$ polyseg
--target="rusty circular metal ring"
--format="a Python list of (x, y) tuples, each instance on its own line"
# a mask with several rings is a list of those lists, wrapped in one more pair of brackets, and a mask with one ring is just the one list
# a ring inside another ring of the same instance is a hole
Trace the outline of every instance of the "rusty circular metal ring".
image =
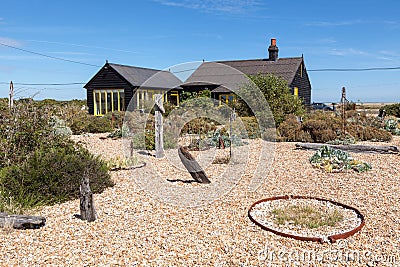
[(312, 237), (300, 236), (286, 233), (275, 230), (268, 227), (260, 223), (252, 217), (251, 212), (254, 207), (258, 204), (264, 202), (282, 199), (284, 200), (295, 199), (309, 199), (328, 202), (334, 205), (339, 206), (343, 208), (352, 210), (356, 213), (358, 218), (361, 219), (360, 225), (353, 229), (349, 231), (343, 233), (331, 235), (327, 237), (330, 242), (333, 243), (340, 239), (344, 239), (350, 236), (355, 234), (356, 232), (360, 231), (365, 224), (364, 217), (359, 210), (353, 207), (334, 201), (317, 197), (285, 195), (286, 196), (280, 196), (263, 199), (258, 201), (251, 205), (248, 211), (248, 216), (251, 221), (263, 229), (271, 232), (278, 235), (291, 238), (298, 240), (305, 241), (311, 241), (323, 243), (324, 242), (323, 238), (319, 237)]

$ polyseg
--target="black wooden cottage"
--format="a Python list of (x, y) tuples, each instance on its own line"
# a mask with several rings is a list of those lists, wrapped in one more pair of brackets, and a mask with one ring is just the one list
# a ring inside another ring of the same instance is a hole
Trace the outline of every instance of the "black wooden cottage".
[(226, 66), (231, 67), (246, 75), (267, 74), (272, 74), (283, 78), (291, 89), (292, 94), (296, 95), (303, 99), (305, 104), (309, 105), (311, 101), (311, 84), (305, 66), (303, 57), (278, 58), (278, 48), (276, 45), (276, 39), (272, 39), (271, 44), (268, 49), (269, 53), (269, 57), (265, 59), (237, 60), (210, 62), (203, 63), (185, 82), (182, 86), (185, 90), (196, 91), (206, 88), (211, 91), (213, 98), (225, 103), (235, 101), (235, 95), (228, 88), (233, 87), (232, 80), (233, 74)]
[(89, 113), (94, 115), (101, 116), (114, 111), (125, 111), (132, 98), (136, 94), (133, 104), (135, 108), (141, 109), (145, 101), (150, 101), (154, 99), (154, 94), (168, 92), (164, 100), (179, 105), (179, 99), (177, 90), (170, 90), (178, 87), (183, 82), (170, 72), (152, 69), (114, 64), (107, 62), (84, 87), (87, 91), (87, 104), (89, 108)]
[[(268, 58), (262, 59), (220, 61), (214, 62), (203, 62), (183, 84), (173, 73), (166, 71), (107, 63), (98, 72), (84, 87), (87, 91), (87, 102), (90, 114), (101, 116), (109, 112), (125, 110), (136, 92), (136, 97), (133, 101), (134, 108), (140, 109), (143, 102), (152, 100), (155, 94), (169, 91), (165, 96), (164, 101), (179, 105), (179, 95), (181, 90), (198, 92), (206, 89), (210, 90), (214, 99), (219, 100), (220, 104), (233, 102), (236, 98), (235, 94), (230, 90), (234, 81), (236, 73), (242, 73), (246, 75), (263, 74), (273, 74), (282, 78), (286, 81), (293, 94), (301, 97), (306, 105), (311, 104), (311, 84), (306, 69), (303, 57), (279, 58), (278, 53), (279, 49), (276, 45), (276, 39), (271, 39), (271, 44), (268, 49), (269, 54)], [(225, 65), (235, 70), (235, 72), (227, 71)]]

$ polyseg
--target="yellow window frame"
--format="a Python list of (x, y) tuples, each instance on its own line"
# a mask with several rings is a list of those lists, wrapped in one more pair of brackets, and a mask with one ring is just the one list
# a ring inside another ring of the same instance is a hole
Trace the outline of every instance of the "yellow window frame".
[[(220, 94), (219, 97), (219, 105), (221, 106), (223, 103), (228, 105), (230, 103), (229, 98), (231, 95), (233, 98), (233, 99), (232, 103), (236, 102), (236, 95), (234, 94)], [(225, 100), (224, 100), (221, 98), (225, 97)]]
[(298, 88), (299, 87), (295, 87), (294, 86), (293, 95), (298, 97), (299, 92), (297, 91), (299, 91)]
[[(120, 93), (124, 93), (124, 89), (94, 89), (93, 92), (94, 114), (96, 116), (102, 116), (106, 114), (109, 112), (108, 110), (109, 105), (111, 105), (111, 110), (110, 112), (121, 111), (123, 110), (121, 101), (120, 97)], [(111, 93), (110, 100), (111, 103), (108, 103), (107, 96), (108, 93)], [(114, 102), (114, 98), (117, 97), (117, 107), (115, 107)], [(104, 104), (101, 98), (103, 93), (104, 99)], [(103, 115), (102, 111), (104, 107), (105, 112)]]

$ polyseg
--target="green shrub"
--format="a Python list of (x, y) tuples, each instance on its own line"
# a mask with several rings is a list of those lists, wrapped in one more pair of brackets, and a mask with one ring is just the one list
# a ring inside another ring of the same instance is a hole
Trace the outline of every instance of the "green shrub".
[(386, 115), (390, 115), (395, 116), (399, 118), (400, 118), (400, 103), (395, 103), (397, 104), (386, 105), (380, 109), (380, 111), (384, 110), (386, 111)]
[(345, 129), (346, 133), (343, 132), (343, 126), (341, 116), (342, 115), (329, 112), (315, 112), (304, 117), (304, 122), (300, 124), (297, 120), (295, 116), (287, 116), (285, 121), (278, 127), (279, 139), (283, 141), (319, 142), (326, 143), (333, 143), (337, 144), (346, 143), (353, 143), (356, 141), (390, 141), (392, 137), (390, 133), (382, 129), (382, 122), (375, 118), (368, 117), (364, 114), (360, 114), (355, 111), (348, 111), (346, 114)]
[(336, 139), (337, 135), (333, 126), (330, 121), (322, 120), (318, 120), (312, 119), (303, 123), (303, 126), (302, 126), (305, 131), (309, 132), (312, 139), (316, 142), (322, 142), (322, 143)]
[[(113, 184), (108, 173), (108, 169), (105, 163), (98, 158), (96, 158), (85, 149), (76, 145), (71, 142), (65, 142), (62, 146), (42, 147), (37, 149), (25, 162), (7, 167), (1, 171), (0, 180), (4, 191), (9, 192), (15, 196), (24, 196), (23, 199), (17, 197), (16, 201), (25, 201), (25, 197), (36, 202), (28, 204), (34, 206), (42, 203), (51, 204), (72, 199), (79, 197), (79, 186), (84, 175), (89, 175), (90, 184), (91, 188), (94, 193), (101, 193), (106, 187), (113, 186)], [(24, 205), (28, 203), (20, 203)]]
[[(242, 127), (241, 130), (240, 136), (242, 137), (246, 136), (251, 139), (258, 138), (260, 138), (261, 137), (260, 128), (256, 117), (241, 117), (240, 119), (244, 126), (244, 130)], [(239, 122), (239, 120), (237, 120), (233, 123), (236, 127)]]
[(280, 141), (296, 141), (307, 142), (311, 142), (313, 141), (309, 132), (303, 130), (302, 127), (301, 123), (298, 121), (297, 117), (293, 115), (289, 115), (279, 126), (278, 128), (279, 138)]
[(101, 192), (105, 187), (113, 185), (108, 172), (107, 166), (99, 159), (90, 154), (87, 150), (71, 141), (67, 135), (56, 133), (54, 126), (58, 124), (55, 118), (46, 106), (38, 108), (32, 100), (27, 99), (23, 101), (16, 101), (13, 111), (0, 111), (0, 211), (6, 211), (21, 210), (43, 204), (49, 204), (74, 198), (79, 197), (79, 187), (82, 177), (89, 176), (92, 192)]
[(215, 131), (217, 126), (219, 123), (211, 119), (207, 118), (199, 117), (201, 118), (195, 118), (184, 125), (182, 129), (180, 134), (206, 134), (211, 131)]
[[(305, 109), (302, 100), (298, 97), (293, 95), (285, 80), (280, 77), (270, 74), (265, 75), (263, 74), (258, 74), (256, 75), (250, 75), (249, 78), (257, 87), (261, 91), (268, 103), (276, 124), (278, 126), (284, 119), (288, 114), (293, 114), (297, 116), (301, 116), (305, 113)], [(248, 94), (253, 94), (255, 88), (250, 83), (241, 87), (240, 90), (240, 94), (246, 99)]]
[(74, 134), (91, 133), (104, 133), (111, 132), (115, 129), (113, 126), (109, 116), (104, 116), (100, 117), (88, 114), (89, 113), (83, 112), (79, 114), (74, 118), (69, 121), (69, 126)]

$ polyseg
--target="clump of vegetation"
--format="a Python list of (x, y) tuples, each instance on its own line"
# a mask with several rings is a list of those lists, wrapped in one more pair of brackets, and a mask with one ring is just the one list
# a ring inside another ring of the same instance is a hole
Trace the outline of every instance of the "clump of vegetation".
[(279, 225), (292, 224), (292, 225), (305, 227), (311, 229), (317, 228), (323, 226), (335, 226), (339, 222), (343, 220), (343, 215), (337, 210), (323, 212), (310, 205), (292, 205), (282, 208), (277, 208), (271, 211), (274, 216), (275, 223)]
[(390, 119), (385, 120), (384, 125), (385, 130), (386, 130), (394, 135), (400, 135), (400, 119), (397, 120), (393, 118), (388, 118)]
[(353, 170), (359, 172), (364, 172), (372, 169), (371, 165), (365, 162), (359, 161), (354, 159), (346, 152), (338, 149), (334, 149), (328, 146), (322, 146), (310, 159), (310, 163), (315, 167), (325, 170), (327, 172), (339, 172), (345, 170)]
[(51, 204), (72, 199), (79, 197), (79, 186), (83, 175), (89, 175), (91, 183), (91, 188), (94, 193), (101, 193), (105, 188), (113, 185), (105, 162), (89, 153), (86, 149), (70, 140), (67, 135), (55, 132), (53, 112), (44, 105), (39, 108), (33, 100), (15, 101), (14, 109), (0, 112), (0, 201), (0, 211), (11, 211), (29, 209), (42, 204)]
[(387, 115), (397, 116), (395, 117), (400, 118), (400, 103), (395, 103), (397, 104), (386, 105), (380, 109), (380, 111), (381, 113), (384, 109)]
[[(284, 120), (287, 115), (292, 114), (299, 116), (305, 115), (305, 108), (301, 98), (293, 95), (287, 83), (283, 78), (270, 74), (265, 75), (263, 74), (258, 74), (256, 75), (250, 75), (249, 78), (257, 87), (261, 91), (268, 103), (276, 125), (279, 126)], [(254, 93), (254, 86), (250, 84), (243, 86), (240, 90), (240, 94), (245, 98), (251, 99), (248, 95)], [(239, 98), (238, 101), (238, 111), (245, 110), (247, 109), (242, 107), (247, 105)], [(247, 111), (243, 115), (245, 116), (251, 113)]]
[(52, 116), (50, 119), (50, 122), (49, 122), (53, 129), (55, 135), (63, 135), (68, 137), (72, 135), (72, 131), (66, 124), (64, 120), (60, 119), (56, 116)]
[[(127, 112), (126, 115), (124, 124), (122, 128), (122, 132), (123, 136), (130, 139), (131, 143), (133, 149), (155, 150), (155, 120), (154, 115), (143, 113), (138, 112), (140, 111), (134, 111), (132, 112)], [(177, 143), (174, 137), (172, 132), (164, 131), (164, 137), (163, 135), (164, 145), (164, 149), (169, 149), (177, 147)]]
[(117, 157), (111, 159), (107, 161), (107, 166), (110, 170), (114, 170), (129, 169), (139, 164), (139, 160), (138, 158), (134, 156), (128, 157), (121, 157), (117, 156)]
[(225, 154), (221, 155), (216, 155), (213, 160), (212, 163), (213, 164), (228, 164), (230, 162), (230, 158), (231, 159), (229, 154)]
[(357, 141), (381, 141), (386, 142), (392, 139), (391, 133), (382, 128), (382, 122), (378, 118), (368, 117), (364, 114), (360, 114), (352, 111), (346, 112), (345, 128), (345, 132), (343, 132), (343, 122), (340, 114), (332, 112), (316, 112), (308, 114), (302, 118), (303, 122), (301, 122), (293, 115), (287, 116), (286, 119), (278, 128), (279, 139), (283, 141), (319, 142), (320, 143), (353, 143)]

